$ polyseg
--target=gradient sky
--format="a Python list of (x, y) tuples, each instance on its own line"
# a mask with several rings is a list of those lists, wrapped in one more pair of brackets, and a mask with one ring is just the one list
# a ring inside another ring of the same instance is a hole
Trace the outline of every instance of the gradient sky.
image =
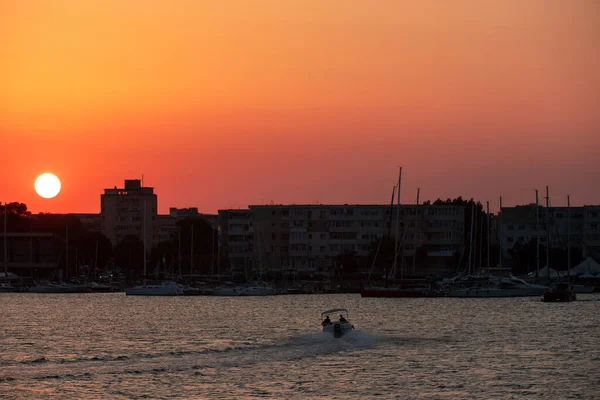
[[(501, 194), (507, 206), (534, 201), (534, 189), (549, 185), (553, 204), (564, 204), (569, 192), (575, 205), (600, 203), (600, 0), (357, 1), (267, 0), (208, 1), (190, 0), (0, 0), (0, 201), (23, 201), (35, 212), (99, 212), (101, 190), (141, 176), (159, 194), (159, 209), (195, 206), (205, 212), (262, 203), (388, 203), (398, 166), (403, 165), (402, 202), (415, 202), (416, 188), (421, 187), (421, 200), (459, 196), (491, 201), (495, 210)], [(57, 198), (45, 201), (36, 195), (32, 186), (37, 174), (51, 171), (60, 177), (64, 188)]]

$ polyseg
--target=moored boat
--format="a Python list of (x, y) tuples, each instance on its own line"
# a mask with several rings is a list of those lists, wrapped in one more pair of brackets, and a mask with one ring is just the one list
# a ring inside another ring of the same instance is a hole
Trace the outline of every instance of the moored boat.
[(158, 285), (143, 285), (137, 286), (130, 288), (125, 289), (126, 295), (149, 296), (176, 296), (183, 295), (183, 291), (180, 285), (174, 282), (168, 281)]

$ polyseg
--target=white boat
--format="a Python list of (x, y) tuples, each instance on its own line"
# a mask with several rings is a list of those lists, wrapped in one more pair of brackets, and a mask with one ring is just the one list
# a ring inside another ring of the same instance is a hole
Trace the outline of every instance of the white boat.
[(247, 285), (242, 289), (241, 296), (262, 296), (273, 295), (278, 294), (276, 290), (265, 283), (265, 282), (260, 281), (258, 282), (254, 282)]
[[(333, 309), (327, 310), (321, 313), (321, 323), (322, 331), (325, 332), (332, 333), (334, 337), (338, 338), (351, 331), (355, 328), (351, 323), (348, 318), (349, 314), (348, 310), (344, 308), (335, 308)], [(336, 313), (340, 313), (338, 320), (330, 321), (329, 315), (338, 314)]]
[(469, 286), (460, 288), (452, 289), (448, 292), (448, 297), (478, 297), (482, 298), (507, 297), (517, 297), (542, 296), (549, 288), (546, 286), (528, 283), (519, 278), (510, 275), (506, 277), (489, 277), (488, 281), (475, 286)]
[(159, 285), (143, 285), (137, 286), (130, 288), (125, 289), (126, 295), (151, 296), (174, 296), (183, 295), (183, 291), (181, 286), (174, 282), (166, 281)]

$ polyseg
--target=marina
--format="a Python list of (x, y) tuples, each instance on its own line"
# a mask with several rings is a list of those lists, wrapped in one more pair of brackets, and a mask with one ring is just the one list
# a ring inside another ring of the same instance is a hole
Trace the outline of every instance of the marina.
[[(600, 359), (597, 342), (600, 332), (597, 316), (600, 294), (582, 294), (575, 303), (546, 304), (534, 298), (474, 299), (435, 298), (394, 299), (363, 298), (358, 294), (301, 295), (249, 297), (126, 297), (123, 293), (47, 295), (5, 292), (2, 296), (2, 329), (0, 333), (0, 397), (10, 399), (66, 398), (75, 397), (128, 399), (133, 398), (252, 398), (321, 399), (327, 396), (346, 399), (384, 398), (418, 398), (441, 399), (468, 398), (503, 399), (508, 398), (531, 399), (592, 398), (598, 393), (596, 367)], [(324, 310), (345, 305), (356, 329), (338, 338), (320, 329), (317, 316)], [(273, 323), (274, 316), (285, 316), (285, 323)]]

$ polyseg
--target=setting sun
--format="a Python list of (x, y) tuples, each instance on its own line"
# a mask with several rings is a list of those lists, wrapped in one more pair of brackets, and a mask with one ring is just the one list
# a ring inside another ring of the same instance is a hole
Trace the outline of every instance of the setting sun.
[(53, 174), (49, 173), (44, 173), (37, 178), (34, 185), (36, 191), (38, 195), (44, 198), (48, 199), (53, 198), (58, 195), (61, 189), (61, 183), (57, 176)]

